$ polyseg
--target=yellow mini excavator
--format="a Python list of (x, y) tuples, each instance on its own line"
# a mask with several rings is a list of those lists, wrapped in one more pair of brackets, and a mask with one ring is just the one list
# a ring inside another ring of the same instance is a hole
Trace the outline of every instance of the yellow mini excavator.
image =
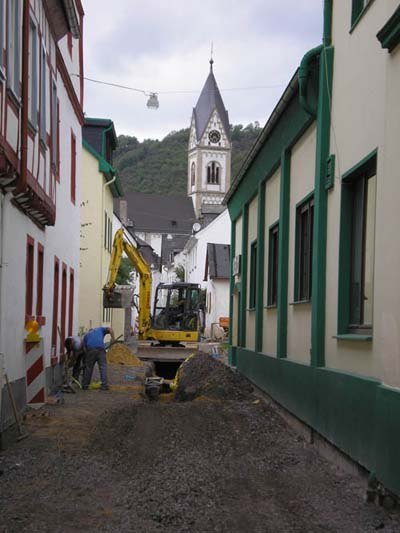
[(191, 283), (177, 282), (165, 284), (161, 282), (156, 289), (152, 316), (151, 313), (152, 276), (150, 267), (138, 249), (124, 238), (124, 232), (121, 228), (116, 233), (114, 238), (107, 283), (103, 289), (104, 295), (103, 299), (104, 307), (118, 308), (130, 307), (131, 303), (124, 300), (124, 290), (115, 285), (116, 280), (123, 253), (128, 257), (139, 276), (139, 299), (138, 312), (139, 340), (156, 340), (162, 345), (178, 345), (183, 342), (195, 342), (199, 341), (200, 285)]

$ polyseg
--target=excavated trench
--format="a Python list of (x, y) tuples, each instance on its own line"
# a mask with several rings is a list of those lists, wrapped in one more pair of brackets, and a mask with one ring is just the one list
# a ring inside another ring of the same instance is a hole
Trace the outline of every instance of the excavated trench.
[(170, 380), (174, 379), (177, 372), (183, 361), (167, 361), (157, 360), (153, 362), (154, 364), (155, 375)]

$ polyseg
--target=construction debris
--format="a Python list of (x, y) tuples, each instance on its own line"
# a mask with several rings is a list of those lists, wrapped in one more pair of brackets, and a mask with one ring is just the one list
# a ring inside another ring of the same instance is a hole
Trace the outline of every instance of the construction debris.
[(132, 351), (125, 345), (121, 343), (116, 343), (108, 350), (107, 355), (107, 362), (110, 364), (118, 364), (139, 367), (144, 366), (144, 363), (134, 355)]
[(247, 380), (242, 376), (210, 355), (203, 352), (198, 352), (187, 359), (181, 366), (178, 371), (177, 376), (174, 382), (175, 396), (176, 400), (181, 401), (193, 400), (201, 396), (215, 399), (236, 400), (242, 400), (250, 398), (253, 388)]

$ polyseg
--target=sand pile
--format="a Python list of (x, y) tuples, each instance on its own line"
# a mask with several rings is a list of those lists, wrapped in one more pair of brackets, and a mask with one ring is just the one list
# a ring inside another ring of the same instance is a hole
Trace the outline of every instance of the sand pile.
[(140, 367), (145, 366), (143, 362), (135, 356), (131, 350), (125, 345), (121, 343), (116, 343), (108, 350), (107, 355), (107, 362), (110, 364), (116, 364), (132, 366)]
[(192, 400), (201, 397), (205, 397), (217, 399), (238, 400), (249, 398), (253, 390), (251, 384), (241, 375), (214, 358), (210, 355), (203, 352), (199, 352), (186, 360), (178, 370), (177, 383), (175, 391), (175, 398), (180, 401)]

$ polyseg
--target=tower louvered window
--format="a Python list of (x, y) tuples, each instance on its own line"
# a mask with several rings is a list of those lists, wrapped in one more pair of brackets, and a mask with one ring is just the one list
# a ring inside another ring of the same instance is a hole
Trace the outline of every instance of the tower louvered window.
[(219, 165), (215, 162), (211, 162), (207, 167), (207, 183), (210, 184), (219, 184), (220, 170), (220, 169)]
[(192, 162), (191, 167), (191, 186), (194, 186), (195, 184), (195, 164), (196, 163)]

